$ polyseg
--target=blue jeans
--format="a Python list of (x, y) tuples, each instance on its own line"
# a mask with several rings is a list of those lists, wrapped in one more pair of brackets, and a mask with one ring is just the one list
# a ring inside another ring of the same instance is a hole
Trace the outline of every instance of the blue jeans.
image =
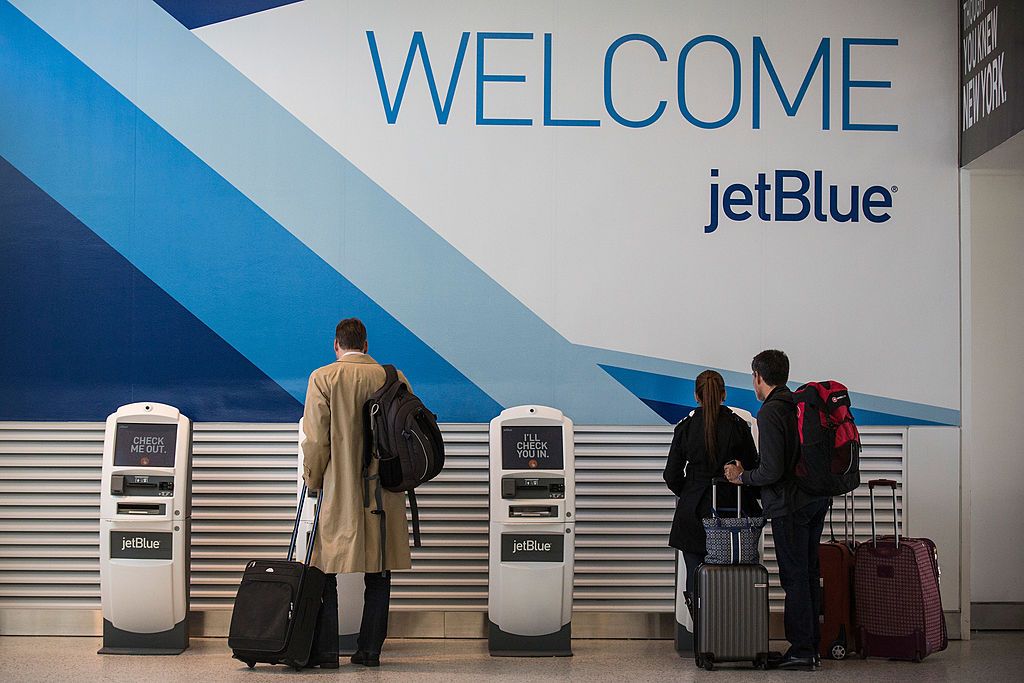
[(820, 638), (819, 615), (821, 610), (820, 569), (818, 552), (824, 521), (828, 508), (828, 499), (823, 499), (806, 505), (785, 516), (772, 518), (771, 523), (781, 583), (785, 593), (785, 611), (784, 615), (785, 635), (791, 646), (789, 652), (792, 656), (807, 657), (817, 654)]

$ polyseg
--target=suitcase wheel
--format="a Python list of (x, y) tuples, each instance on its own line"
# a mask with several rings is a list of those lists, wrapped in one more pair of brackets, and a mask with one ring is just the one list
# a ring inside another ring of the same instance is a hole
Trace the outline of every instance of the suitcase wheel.
[(256, 663), (254, 660), (242, 660), (245, 665), (250, 669), (252, 669), (255, 667)]
[(699, 655), (697, 659), (697, 663), (698, 667), (702, 668), (708, 671), (714, 671), (714, 660), (713, 655), (709, 654)]
[(847, 652), (845, 645), (837, 641), (832, 644), (830, 651), (831, 658), (835, 660), (842, 660), (846, 658)]

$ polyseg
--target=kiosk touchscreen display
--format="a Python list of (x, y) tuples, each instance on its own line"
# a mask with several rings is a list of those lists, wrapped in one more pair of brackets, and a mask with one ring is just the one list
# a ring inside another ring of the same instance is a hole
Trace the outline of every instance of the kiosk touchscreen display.
[(114, 450), (114, 466), (174, 467), (175, 457), (177, 424), (157, 424), (117, 423)]
[(516, 426), (502, 426), (502, 469), (563, 469), (563, 434), (561, 426)]

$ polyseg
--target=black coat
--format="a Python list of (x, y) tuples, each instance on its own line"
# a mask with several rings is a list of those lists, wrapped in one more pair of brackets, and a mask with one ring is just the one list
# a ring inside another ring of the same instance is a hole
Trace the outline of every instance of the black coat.
[(760, 488), (765, 517), (782, 517), (810, 503), (825, 498), (806, 494), (795, 485), (794, 472), (800, 449), (796, 404), (792, 392), (784, 385), (775, 388), (766, 398), (757, 415), (759, 438), (759, 466), (752, 470), (746, 467), (741, 479), (743, 484)]
[[(702, 555), (706, 553), (706, 540), (702, 520), (711, 515), (711, 479), (723, 476), (724, 463), (737, 459), (745, 469), (757, 467), (757, 454), (749, 424), (726, 407), (721, 406), (717, 427), (717, 456), (713, 465), (708, 460), (704, 434), (703, 409), (699, 408), (676, 426), (663, 476), (668, 487), (679, 497), (670, 534), (669, 545), (678, 549)], [(726, 483), (718, 485), (718, 505), (736, 510), (736, 486)], [(756, 497), (758, 492), (750, 487), (742, 487), (744, 514), (759, 515), (761, 509)]]

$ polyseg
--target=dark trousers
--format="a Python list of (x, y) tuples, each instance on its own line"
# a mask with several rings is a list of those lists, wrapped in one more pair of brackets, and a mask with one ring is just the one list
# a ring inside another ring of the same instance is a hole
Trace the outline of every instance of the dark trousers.
[[(378, 573), (365, 573), (364, 578), (364, 602), (362, 618), (357, 644), (359, 650), (380, 654), (387, 633), (391, 582), (390, 570)], [(319, 615), (311, 662), (336, 660), (338, 656), (339, 623), (337, 591), (337, 579), (335, 574), (328, 574), (323, 597), (323, 601)]]
[(785, 610), (784, 614), (785, 634), (791, 646), (789, 652), (794, 656), (807, 657), (817, 653), (820, 636), (819, 614), (821, 610), (820, 569), (818, 550), (825, 517), (828, 507), (828, 500), (822, 500), (802, 507), (785, 516), (772, 518), (771, 522), (781, 584), (785, 592)]
[(387, 634), (390, 599), (391, 579), (390, 571), (385, 571), (378, 573), (365, 573), (364, 578), (364, 603), (359, 635), (357, 641), (357, 648), (363, 651), (376, 654), (380, 653)]
[(694, 592), (696, 570), (705, 561), (705, 555), (683, 551), (682, 553), (686, 569), (685, 591), (692, 596)]

